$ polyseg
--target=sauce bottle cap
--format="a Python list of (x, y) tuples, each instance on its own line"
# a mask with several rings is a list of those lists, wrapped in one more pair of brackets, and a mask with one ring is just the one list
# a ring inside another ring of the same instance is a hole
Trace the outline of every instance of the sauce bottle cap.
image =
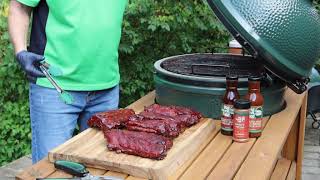
[(234, 106), (235, 109), (249, 109), (251, 107), (250, 102), (250, 101), (242, 99), (239, 99), (235, 101)]
[(233, 40), (229, 42), (229, 48), (242, 48), (241, 44), (236, 40), (234, 38)]
[(226, 79), (229, 80), (238, 80), (239, 79), (238, 76), (234, 75), (227, 75)]
[(261, 81), (262, 77), (261, 79), (261, 76), (251, 76), (247, 79), (250, 81)]

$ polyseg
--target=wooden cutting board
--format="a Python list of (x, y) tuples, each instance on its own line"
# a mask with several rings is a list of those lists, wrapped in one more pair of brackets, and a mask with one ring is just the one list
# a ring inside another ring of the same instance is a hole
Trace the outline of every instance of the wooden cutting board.
[(118, 154), (107, 149), (106, 144), (107, 144), (101, 131), (94, 129), (89, 129), (68, 141), (64, 144), (49, 152), (49, 159), (52, 163), (56, 160), (68, 160), (82, 163), (89, 167), (93, 167), (126, 173), (138, 177), (153, 179), (169, 179), (172, 175), (177, 176), (177, 173), (183, 173), (184, 171), (192, 162), (201, 151), (209, 142), (214, 137), (215, 122), (211, 119), (203, 119), (196, 125), (189, 128), (177, 138), (174, 141), (174, 145), (169, 151), (166, 158), (162, 160), (153, 160), (125, 154)]

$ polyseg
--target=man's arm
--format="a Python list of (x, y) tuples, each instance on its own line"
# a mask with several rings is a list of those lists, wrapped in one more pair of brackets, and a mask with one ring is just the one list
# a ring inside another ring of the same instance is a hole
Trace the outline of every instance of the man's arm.
[(20, 3), (15, 0), (11, 0), (10, 5), (8, 21), (10, 38), (15, 50), (15, 54), (16, 54), (22, 51), (26, 51), (27, 47), (27, 37), (30, 19), (32, 8), (24, 5)]
[(10, 38), (15, 50), (16, 59), (24, 71), (26, 72), (28, 80), (35, 83), (38, 76), (39, 77), (44, 77), (44, 75), (39, 68), (40, 62), (44, 60), (44, 57), (27, 51), (27, 37), (28, 31), (31, 12), (32, 8), (24, 5), (15, 0), (11, 0), (10, 5), (8, 22)]

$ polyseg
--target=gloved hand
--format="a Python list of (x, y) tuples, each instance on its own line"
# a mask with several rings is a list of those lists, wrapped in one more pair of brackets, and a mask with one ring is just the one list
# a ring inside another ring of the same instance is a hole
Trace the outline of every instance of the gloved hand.
[(44, 57), (40, 55), (35, 54), (24, 50), (25, 51), (20, 51), (20, 52), (16, 54), (16, 58), (18, 61), (23, 70), (26, 72), (28, 80), (31, 82), (35, 83), (37, 78), (40, 77), (45, 77), (45, 76), (39, 68), (40, 62), (44, 60)]

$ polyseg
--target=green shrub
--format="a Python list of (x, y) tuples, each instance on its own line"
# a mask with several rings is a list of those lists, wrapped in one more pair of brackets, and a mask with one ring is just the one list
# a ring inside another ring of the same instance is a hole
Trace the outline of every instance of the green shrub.
[(200, 1), (167, 1), (145, 0), (136, 0), (128, 6), (125, 18), (123, 35), (120, 47), (120, 59), (122, 79), (121, 86), (121, 105), (122, 107), (132, 102), (149, 91), (153, 89), (153, 64), (156, 60), (173, 55), (197, 52), (210, 52), (213, 47), (226, 45), (229, 36), (224, 30), (223, 26), (215, 19), (210, 9)]
[(9, 162), (30, 152), (30, 137), (31, 133), (30, 128), (30, 122), (28, 110), (28, 89), (22, 73), (19, 67), (14, 60), (13, 49), (9, 42), (9, 36), (7, 30), (7, 24), (6, 20), (7, 10), (7, 1), (2, 1), (0, 4), (0, 148), (0, 166), (5, 163)]
[[(141, 0), (130, 1), (127, 9), (124, 22), (123, 36), (120, 47), (120, 63), (122, 80), (121, 81), (121, 107), (124, 107), (153, 89), (153, 63), (161, 58), (178, 54), (197, 52), (209, 52), (213, 47), (226, 45), (229, 36), (226, 32), (223, 27), (214, 17), (211, 12), (201, 0), (171, 1)], [(28, 87), (24, 77), (19, 67), (14, 59), (12, 46), (9, 43), (6, 18), (7, 12), (7, 0), (0, 1), (0, 115), (0, 166), (4, 164), (20, 157), (30, 152), (30, 125), (28, 101)]]

